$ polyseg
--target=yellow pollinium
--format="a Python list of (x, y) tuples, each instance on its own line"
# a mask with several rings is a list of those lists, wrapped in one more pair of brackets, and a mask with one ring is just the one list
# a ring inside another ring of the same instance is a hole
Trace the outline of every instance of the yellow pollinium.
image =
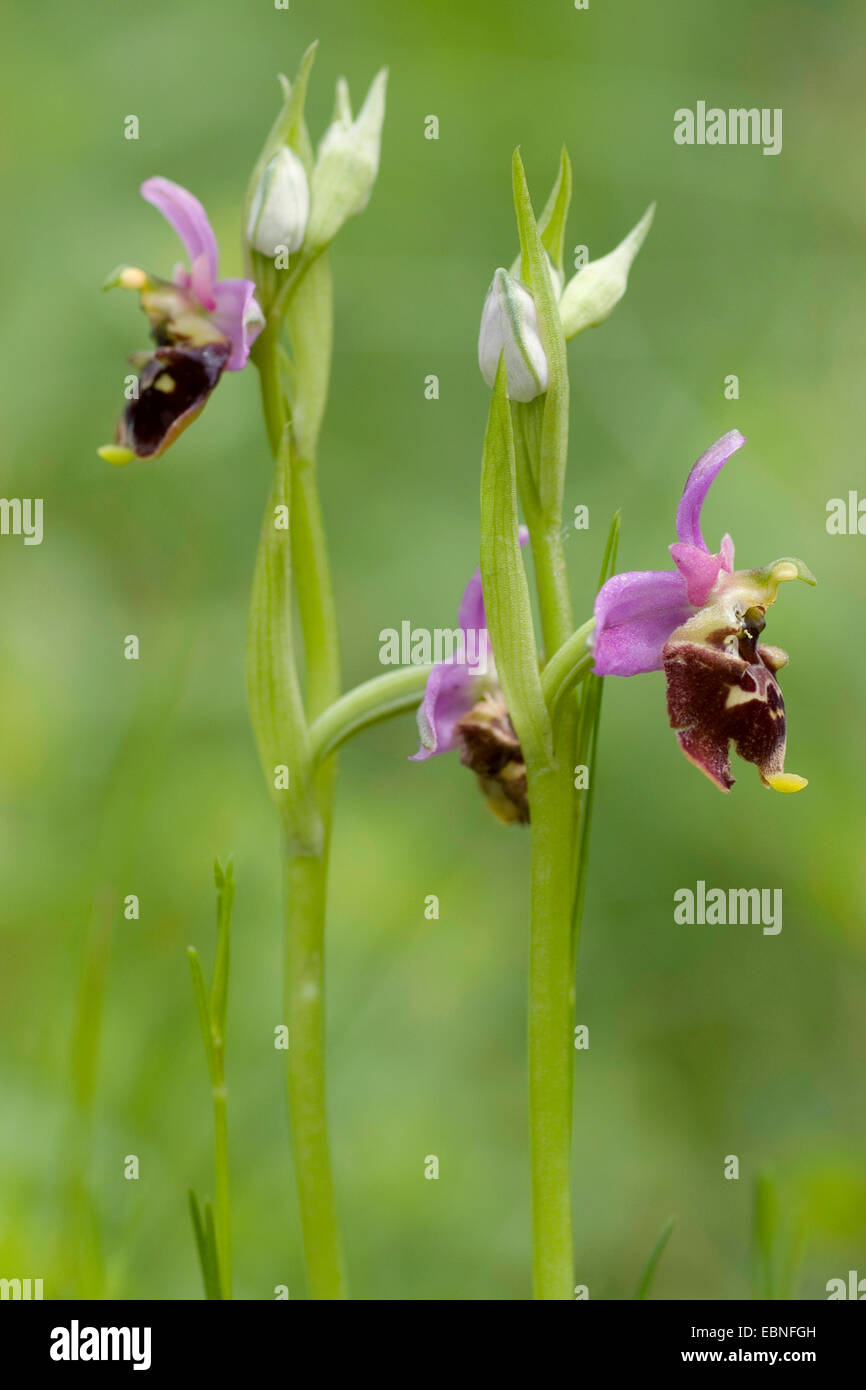
[(148, 277), (145, 271), (137, 267), (126, 267), (120, 271), (117, 282), (123, 289), (138, 290), (143, 290), (147, 285), (148, 281)]
[(110, 464), (117, 466), (127, 465), (136, 456), (132, 451), (125, 447), (114, 445), (101, 446), (97, 451), (98, 455), (104, 460)]
[(789, 794), (800, 791), (808, 785), (808, 780), (796, 774), (790, 773), (781, 773), (770, 776), (766, 780), (768, 785), (778, 792)]

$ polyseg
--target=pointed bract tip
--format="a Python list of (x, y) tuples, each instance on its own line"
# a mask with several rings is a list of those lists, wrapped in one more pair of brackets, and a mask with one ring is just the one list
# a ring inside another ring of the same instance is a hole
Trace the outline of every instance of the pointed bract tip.
[(302, 56), (298, 71), (299, 77), (309, 70), (315, 58), (319, 44), (319, 39), (314, 39), (308, 46)]
[(106, 462), (114, 466), (122, 466), (128, 464), (135, 458), (135, 454), (127, 448), (115, 445), (108, 445), (98, 448), (97, 453)]
[(653, 220), (656, 204), (652, 202), (639, 221), (612, 252), (581, 267), (567, 284), (560, 299), (559, 308), (565, 336), (568, 341), (586, 328), (598, 326), (610, 315), (625, 293), (630, 269), (648, 233)]
[(765, 779), (767, 786), (780, 793), (791, 794), (803, 790), (808, 784), (808, 780), (796, 774), (790, 773), (777, 773)]
[(332, 119), (336, 122), (342, 122), (349, 126), (353, 120), (349, 88), (346, 78), (342, 75), (337, 78), (334, 113)]
[(619, 244), (611, 255), (620, 254), (625, 264), (626, 272), (636, 257), (646, 238), (653, 222), (657, 204), (654, 200), (647, 208), (638, 222)]

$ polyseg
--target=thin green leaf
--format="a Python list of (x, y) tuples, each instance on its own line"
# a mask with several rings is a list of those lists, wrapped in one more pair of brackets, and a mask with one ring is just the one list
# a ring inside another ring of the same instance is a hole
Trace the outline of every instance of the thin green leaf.
[(646, 1298), (655, 1275), (660, 1260), (676, 1224), (676, 1217), (672, 1216), (665, 1224), (654, 1246), (637, 1289), (635, 1296), (635, 1300), (642, 1300)]
[(314, 460), (327, 397), (331, 365), (333, 326), (332, 297), (332, 279), (329, 256), (326, 250), (313, 261), (287, 305), (286, 322), (293, 349), (292, 404), (294, 446), (301, 459)]
[(188, 1193), (190, 1210), (206, 1300), (221, 1301), (221, 1293), (212, 1209), (209, 1202), (204, 1203), (205, 1214), (203, 1218), (195, 1192), (191, 1188)]
[(527, 580), (519, 542), (514, 443), (511, 414), (506, 396), (506, 375), (504, 361), (500, 360), (484, 442), (481, 490), (481, 576), (489, 631), (506, 703), (521, 744), (527, 766), (544, 767), (552, 762), (552, 731), (539, 676), (537, 647)]
[[(290, 529), (275, 524), (290, 512), (291, 426), (285, 426), (278, 450), (273, 487), (263, 522), (255, 570), (247, 651), (247, 677), (250, 712), (264, 774), (287, 833), (309, 853), (319, 853), (323, 830), (310, 793), (311, 754), (298, 672), (294, 634)], [(288, 768), (288, 789), (275, 786), (275, 768)]]
[(284, 145), (290, 145), (303, 160), (306, 154), (304, 137), (306, 133), (304, 118), (308, 80), (319, 42), (315, 40), (307, 49), (302, 57), (297, 76), (293, 84), (281, 73), (279, 79), (283, 95), (283, 103), (263, 145), (249, 182), (244, 209), (244, 226), (246, 226), (252, 200), (266, 166), (275, 153)]
[(520, 153), (516, 149), (513, 159), (513, 189), (520, 241), (523, 278), (532, 294), (538, 316), (540, 333), (548, 365), (548, 387), (545, 396), (537, 482), (542, 509), (548, 518), (558, 519), (561, 514), (567, 456), (569, 388), (566, 357), (566, 347), (548, 260), (537, 227)]
[(210, 1253), (210, 1278), (213, 1291), (211, 1297), (220, 1301), (223, 1297), (216, 1232), (212, 1203), (206, 1199), (203, 1204), (204, 1227), (207, 1247)]
[(615, 571), (621, 527), (621, 513), (618, 509), (614, 515), (610, 526), (603, 557), (598, 585), (599, 590)]
[(544, 247), (557, 269), (562, 273), (564, 265), (564, 251), (566, 224), (572, 193), (572, 172), (570, 160), (564, 144), (561, 151), (559, 168), (556, 181), (543, 211), (538, 221), (538, 230)]
[(215, 1030), (221, 1046), (224, 1045), (230, 956), (230, 929), (235, 890), (233, 864), (229, 859), (224, 870), (217, 859), (215, 863), (214, 873), (217, 895), (217, 947), (211, 993), (210, 1010)]
[(193, 988), (210, 1079), (213, 1086), (220, 1084), (220, 1073), (214, 1045), (213, 1030), (206, 986), (201, 964), (197, 952), (193, 946), (188, 946), (187, 951), (190, 964)]

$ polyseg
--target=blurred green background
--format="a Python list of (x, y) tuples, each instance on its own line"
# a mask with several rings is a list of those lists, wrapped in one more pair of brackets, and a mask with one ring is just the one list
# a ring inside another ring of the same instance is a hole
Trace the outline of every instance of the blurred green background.
[[(277, 834), (245, 713), (243, 654), (251, 568), (270, 472), (253, 371), (227, 378), (198, 422), (162, 461), (113, 471), (96, 457), (120, 410), (127, 352), (147, 343), (134, 297), (98, 293), (116, 263), (137, 260), (167, 274), (179, 255), (172, 233), (136, 191), (155, 172), (190, 186), (207, 206), (221, 243), (223, 274), (240, 272), (237, 221), (246, 178), (277, 105), (276, 75), (321, 37), (307, 108), (314, 138), (329, 120), (336, 76), (345, 72), (356, 103), (380, 64), (391, 70), (381, 175), (368, 212), (345, 228), (334, 251), (337, 351), (320, 467), (349, 684), (376, 674), (380, 628), (450, 625), (477, 552), (479, 454), (488, 398), (475, 363), (478, 316), (492, 270), (515, 254), (508, 162), (520, 142), (537, 207), (544, 202), (565, 139), (576, 169), (568, 242), (604, 254), (657, 198), (657, 219), (614, 317), (572, 344), (572, 447), (566, 511), (587, 503), (592, 526), (567, 542), (577, 611), (586, 614), (611, 512), (623, 508), (622, 568), (662, 567), (685, 472), (705, 445), (736, 424), (750, 439), (715, 487), (703, 520), (712, 545), (730, 528), (745, 567), (799, 553), (818, 575), (820, 588), (784, 587), (767, 635), (788, 650), (789, 767), (812, 782), (804, 796), (773, 797), (743, 763), (726, 799), (682, 759), (666, 725), (662, 676), (608, 681), (578, 997), (592, 1045), (578, 1056), (574, 1178), (578, 1277), (594, 1298), (630, 1297), (661, 1224), (679, 1216), (653, 1292), (668, 1299), (748, 1297), (751, 1182), (772, 1164), (785, 1225), (805, 1238), (795, 1296), (821, 1299), (827, 1279), (866, 1267), (864, 936), (864, 538), (826, 535), (826, 501), (864, 490), (862, 68), (866, 15), (855, 3), (640, 3), (407, 3), (156, 1), (147, 8), (102, 0), (77, 10), (53, 2), (7, 10), (2, 123), (3, 495), (45, 498), (44, 545), (0, 539), (2, 958), (0, 974), (0, 1276), (44, 1277), (46, 1296), (201, 1297), (185, 1189), (212, 1190), (209, 1094), (184, 951), (194, 940), (208, 965), (214, 945), (212, 859), (233, 853), (238, 877), (227, 1050), (237, 1297), (305, 1294), (282, 1082)], [(524, 1037), (528, 837), (497, 825), (455, 757), (414, 766), (415, 728), (408, 718), (364, 735), (342, 756), (328, 955), (330, 1100), (336, 1173), (354, 1295), (370, 1299), (522, 1299), (529, 1295)], [(86, 941), (93, 966), (107, 970), (89, 1174), (105, 1272), (98, 1283), (80, 1253), (81, 1155), (70, 1127), (72, 1042)], [(784, 149), (676, 147), (672, 112), (697, 103), (784, 108)], [(784, 888), (784, 930), (675, 926), (672, 893), (700, 879), (714, 886)], [(126, 894), (140, 895), (141, 921), (123, 920)], [(123, 660), (125, 634), (139, 635), (141, 661)], [(723, 1180), (725, 1155), (739, 1155), (740, 1181)], [(123, 1180), (125, 1155), (140, 1156), (140, 1180)], [(140, 140), (122, 138), (126, 115), (139, 115)], [(440, 921), (423, 918), (428, 893), (441, 898)], [(424, 399), (426, 374), (440, 376), (440, 400)], [(439, 142), (422, 137), (427, 114), (439, 116)], [(740, 400), (724, 399), (726, 374), (739, 375)], [(429, 1153), (440, 1157), (440, 1181), (423, 1178)]]

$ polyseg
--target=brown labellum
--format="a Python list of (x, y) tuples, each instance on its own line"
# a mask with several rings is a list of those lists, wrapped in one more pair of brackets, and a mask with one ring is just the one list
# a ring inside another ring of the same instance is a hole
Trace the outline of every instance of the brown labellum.
[(529, 815), (526, 770), (519, 742), (504, 703), (489, 694), (456, 724), (455, 733), (459, 741), (461, 763), (475, 772), (486, 800), (495, 816), (504, 823), (529, 823)]

